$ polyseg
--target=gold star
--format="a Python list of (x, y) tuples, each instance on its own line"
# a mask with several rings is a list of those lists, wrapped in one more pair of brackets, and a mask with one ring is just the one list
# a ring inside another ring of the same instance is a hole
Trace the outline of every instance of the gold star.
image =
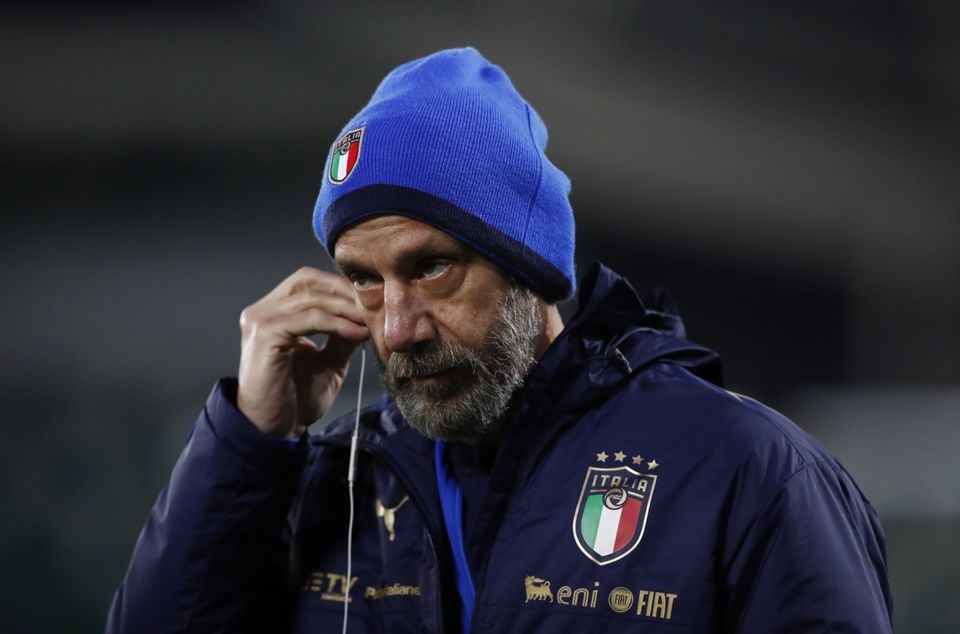
[(653, 460), (648, 462), (648, 470), (652, 470), (656, 469), (659, 465), (659, 463), (657, 463), (655, 459)]
[(605, 462), (608, 456), (604, 451), (600, 451), (602, 452), (596, 454), (597, 458), (597, 461), (602, 463)]
[(642, 455), (637, 455), (632, 457), (632, 460), (633, 464), (637, 465), (641, 465), (643, 461), (643, 459)]
[(626, 454), (621, 451), (617, 451), (614, 455), (616, 461), (619, 462), (623, 462), (626, 456)]

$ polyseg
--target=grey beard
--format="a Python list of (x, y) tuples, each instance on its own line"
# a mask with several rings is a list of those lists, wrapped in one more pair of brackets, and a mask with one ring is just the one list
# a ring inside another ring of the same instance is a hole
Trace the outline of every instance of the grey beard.
[[(536, 362), (535, 354), (537, 342), (543, 331), (544, 319), (542, 307), (532, 291), (515, 285), (508, 289), (498, 305), (496, 318), (480, 350), (471, 349), (456, 341), (436, 340), (425, 349), (391, 354), (385, 363), (378, 357), (381, 381), (394, 398), (401, 412), (412, 427), (430, 439), (452, 440), (472, 442), (492, 437), (500, 431), (505, 412)], [(422, 387), (407, 379), (417, 376), (426, 376), (452, 369), (456, 371), (451, 381)], [(465, 374), (468, 378), (458, 379)]]

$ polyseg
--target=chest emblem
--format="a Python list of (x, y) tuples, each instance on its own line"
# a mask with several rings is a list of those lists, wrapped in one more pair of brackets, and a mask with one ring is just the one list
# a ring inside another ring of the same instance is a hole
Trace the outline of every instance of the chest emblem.
[[(627, 465), (610, 467), (588, 467), (574, 516), (572, 528), (576, 544), (587, 558), (601, 566), (617, 561), (632, 552), (641, 541), (650, 511), (657, 475), (642, 473)], [(602, 452), (598, 456), (598, 462), (605, 462), (607, 455)], [(655, 469), (658, 464), (654, 461), (647, 464), (649, 470)], [(617, 462), (623, 461), (623, 453), (617, 452)], [(633, 460), (634, 464), (644, 464), (638, 460)]]
[(376, 500), (376, 515), (382, 519), (388, 534), (388, 538), (391, 542), (395, 541), (396, 535), (395, 531), (396, 519), (396, 512), (409, 500), (409, 496), (405, 496), (398, 504), (393, 507), (385, 507), (379, 499)]

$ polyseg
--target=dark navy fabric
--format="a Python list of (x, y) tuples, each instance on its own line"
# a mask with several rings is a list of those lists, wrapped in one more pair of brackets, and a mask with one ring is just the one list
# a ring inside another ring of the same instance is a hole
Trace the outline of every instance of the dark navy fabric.
[[(542, 358), (517, 400), (466, 540), (477, 595), (470, 632), (741, 632), (745, 633), (892, 632), (883, 532), (876, 514), (846, 471), (811, 437), (779, 413), (720, 387), (720, 362), (714, 353), (684, 340), (681, 320), (664, 304), (644, 306), (626, 280), (598, 266), (581, 283), (580, 309)], [(351, 416), (290, 448), (264, 439), (233, 405), (234, 382), (224, 381), (217, 385), (139, 539), (130, 567), (110, 610), (107, 632), (335, 632), (341, 627), (344, 592), (349, 589), (350, 632), (455, 632), (460, 630), (455, 570), (443, 523), (433, 459), (434, 444), (409, 427), (388, 397), (362, 412), (352, 581), (346, 583), (347, 467)], [(586, 545), (580, 516), (590, 475), (629, 473), (648, 483), (640, 532), (625, 532), (629, 548), (613, 560)]]

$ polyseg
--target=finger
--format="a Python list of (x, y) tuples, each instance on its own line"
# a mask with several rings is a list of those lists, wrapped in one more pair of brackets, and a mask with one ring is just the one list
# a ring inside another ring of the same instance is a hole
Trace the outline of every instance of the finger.
[(329, 336), (323, 347), (324, 353), (331, 355), (331, 359), (345, 366), (352, 354), (363, 343), (353, 340), (345, 339), (338, 336)]
[(289, 276), (272, 291), (270, 295), (279, 296), (292, 295), (305, 290), (316, 289), (340, 296), (346, 299), (355, 299), (354, 291), (351, 283), (342, 275), (338, 273), (333, 273), (305, 265)]
[(279, 298), (272, 298), (259, 308), (265, 314), (290, 314), (314, 308), (319, 308), (337, 316), (352, 320), (360, 325), (364, 325), (364, 313), (352, 296), (348, 298), (323, 290), (313, 288), (302, 290), (295, 294)]
[(365, 326), (354, 321), (331, 313), (326, 310), (314, 307), (287, 314), (274, 315), (260, 323), (258, 327), (260, 337), (271, 345), (286, 349), (294, 345), (299, 337), (320, 334), (336, 335), (345, 339), (358, 342), (366, 340), (371, 335)]
[[(279, 335), (288, 344), (292, 343), (288, 335), (299, 335), (318, 334), (315, 332), (302, 332), (285, 330), (291, 317), (307, 311), (319, 311), (327, 313), (331, 316), (348, 320), (359, 326), (365, 327), (362, 312), (355, 302), (330, 293), (313, 290), (300, 292), (296, 295), (283, 297), (266, 297), (242, 311), (240, 323), (241, 330), (245, 338), (264, 337), (274, 338)], [(322, 330), (321, 333), (334, 332)]]
[(362, 342), (345, 339), (335, 335), (330, 335), (323, 346), (319, 348), (311, 339), (302, 338), (298, 341), (295, 353), (296, 362), (303, 367), (309, 368), (311, 373), (326, 369), (332, 370), (340, 374), (342, 379), (345, 374), (351, 355)]

